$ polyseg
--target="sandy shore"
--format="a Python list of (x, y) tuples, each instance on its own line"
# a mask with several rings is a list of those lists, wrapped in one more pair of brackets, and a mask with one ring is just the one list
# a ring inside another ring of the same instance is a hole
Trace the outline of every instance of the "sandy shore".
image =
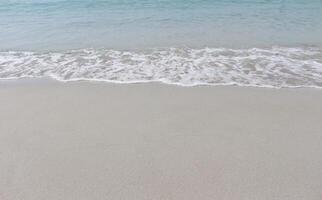
[(77, 83), (27, 83), (21, 84), (2, 82), (0, 86), (0, 200), (95, 200), (102, 199), (117, 200), (121, 199), (130, 200), (274, 200), (322, 200), (322, 90), (308, 89), (271, 89), (236, 87), (199, 87), (189, 88), (156, 84), (147, 84), (127, 85), (83, 82)]

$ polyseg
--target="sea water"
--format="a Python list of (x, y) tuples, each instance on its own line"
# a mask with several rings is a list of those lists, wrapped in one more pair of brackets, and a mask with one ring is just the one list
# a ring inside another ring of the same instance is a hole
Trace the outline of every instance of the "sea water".
[(5, 0), (0, 0), (0, 79), (13, 79), (27, 77), (49, 77), (63, 81), (87, 80), (125, 83), (157, 81), (187, 86), (200, 85), (240, 85), (266, 87), (322, 87), (322, 0)]

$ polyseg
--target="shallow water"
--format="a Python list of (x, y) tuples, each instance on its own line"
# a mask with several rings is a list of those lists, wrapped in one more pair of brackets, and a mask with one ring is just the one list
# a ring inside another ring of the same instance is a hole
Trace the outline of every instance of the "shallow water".
[(256, 47), (276, 45), (294, 46), (299, 45), (322, 45), (322, 0), (316, 0), (10, 0), (8, 1), (0, 1), (0, 50), (50, 50), (90, 48), (135, 49), (161, 47), (186, 46), (194, 48), (211, 47)]
[(212, 84), (230, 84), (275, 87), (295, 87), (306, 86), (321, 87), (322, 50), (322, 0), (10, 0), (0, 2), (0, 79), (49, 76), (61, 80), (98, 80), (120, 82), (135, 82), (158, 81), (183, 85)]

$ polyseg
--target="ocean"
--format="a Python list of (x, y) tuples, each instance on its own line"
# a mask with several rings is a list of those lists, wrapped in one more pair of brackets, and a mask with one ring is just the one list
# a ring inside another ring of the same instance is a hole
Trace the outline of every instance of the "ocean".
[(122, 83), (160, 82), (185, 86), (208, 85), (232, 85), (279, 88), (286, 87), (311, 87), (322, 88), (322, 0), (5, 0), (0, 0), (0, 79), (39, 78), (48, 77), (61, 81), (75, 81), (84, 80)]

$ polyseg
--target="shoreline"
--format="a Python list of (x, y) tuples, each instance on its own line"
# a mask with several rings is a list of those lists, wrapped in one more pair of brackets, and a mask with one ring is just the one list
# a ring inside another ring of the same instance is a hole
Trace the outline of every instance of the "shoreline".
[(197, 88), (201, 87), (212, 88), (220, 87), (218, 88), (248, 88), (261, 89), (284, 90), (316, 90), (318, 91), (322, 89), (322, 87), (318, 86), (290, 86), (276, 87), (268, 85), (238, 85), (237, 83), (221, 84), (200, 84), (196, 83), (195, 85), (184, 85), (176, 83), (171, 83), (160, 81), (150, 81), (124, 82), (120, 82), (109, 80), (92, 80), (88, 79), (70, 80), (60, 80), (50, 77), (41, 77), (37, 78), (33, 77), (23, 77), (25, 78), (20, 78), (0, 79), (0, 85), (12, 85), (39, 84), (37, 83), (46, 84), (78, 84), (76, 83), (85, 84), (92, 84), (121, 85), (125, 85), (129, 86), (134, 85), (158, 85), (168, 87)]
[(14, 52), (0, 53), (0, 78), (5, 79), (17, 79), (27, 77), (48, 77), (60, 81), (99, 81), (111, 83), (137, 83), (158, 82), (183, 86), (210, 85), (214, 86), (219, 85), (234, 85), (250, 87), (292, 88), (305, 87), (311, 87), (322, 88), (322, 75), (321, 71), (322, 65), (322, 50), (319, 48), (298, 48), (272, 47), (268, 49), (246, 49), (242, 50), (221, 48), (186, 49), (172, 48), (142, 52), (120, 51), (104, 49), (90, 49), (76, 50), (68, 52), (47, 53), (25, 52)]
[(31, 200), (52, 199), (167, 199), (171, 200), (184, 199), (220, 199), (239, 200), (276, 199), (297, 200), (302, 199), (319, 200), (322, 195), (322, 173), (321, 169), (322, 137), (322, 91), (313, 88), (283, 89), (224, 86), (183, 87), (156, 83), (136, 84), (113, 84), (87, 81), (63, 83), (45, 79), (38, 80), (0, 81), (0, 199), (12, 200), (21, 199)]

